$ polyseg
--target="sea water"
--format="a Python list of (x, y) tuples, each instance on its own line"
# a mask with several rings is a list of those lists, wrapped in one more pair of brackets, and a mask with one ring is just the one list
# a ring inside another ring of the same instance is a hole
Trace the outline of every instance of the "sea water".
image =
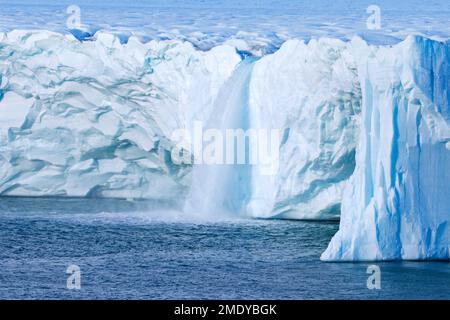
[[(0, 198), (0, 299), (237, 299), (450, 299), (450, 264), (443, 262), (330, 263), (322, 262), (318, 259), (338, 227), (337, 221), (319, 222), (264, 220), (255, 220), (226, 217), (213, 221), (192, 219), (180, 212), (165, 210), (152, 210), (153, 204), (118, 200), (81, 199)], [(67, 280), (71, 275), (65, 272), (70, 265), (78, 265), (80, 272), (80, 289), (68, 289)], [(371, 274), (367, 274), (367, 268), (374, 264), (380, 267), (380, 289), (368, 289), (367, 282)]]

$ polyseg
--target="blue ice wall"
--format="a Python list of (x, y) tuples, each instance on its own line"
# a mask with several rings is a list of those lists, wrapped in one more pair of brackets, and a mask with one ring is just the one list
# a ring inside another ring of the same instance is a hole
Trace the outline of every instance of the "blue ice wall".
[(357, 149), (357, 164), (355, 172), (344, 193), (340, 229), (322, 256), (323, 260), (331, 261), (342, 260), (449, 259), (450, 233), (449, 223), (450, 213), (450, 120), (449, 116), (450, 60), (449, 44), (429, 40), (419, 37), (411, 37), (395, 47), (370, 47), (357, 40), (352, 43), (359, 63), (358, 69), (363, 97), (360, 140)]

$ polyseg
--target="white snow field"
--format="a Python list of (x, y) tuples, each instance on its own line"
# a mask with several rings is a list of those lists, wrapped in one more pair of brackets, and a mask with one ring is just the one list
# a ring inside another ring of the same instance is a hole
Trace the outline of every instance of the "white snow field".
[[(191, 42), (198, 50), (205, 50), (223, 44), (229, 44), (258, 56), (274, 52), (287, 40), (296, 38), (305, 40), (324, 37), (350, 40), (356, 35), (373, 44), (393, 44), (405, 39), (410, 34), (422, 35), (437, 40), (449, 39), (450, 33), (450, 6), (447, 0), (433, 0), (429, 1), (415, 0), (314, 0), (203, 0), (135, 0), (126, 2), (121, 0), (0, 0), (0, 31), (7, 32), (14, 30), (45, 30), (68, 34), (74, 15), (66, 10), (73, 4), (80, 8), (80, 30), (71, 30), (79, 39), (91, 39), (92, 35), (99, 31), (115, 34), (122, 42), (126, 42), (130, 36), (138, 37), (143, 43), (152, 40), (179, 40)], [(378, 5), (381, 11), (381, 30), (368, 30), (367, 22), (372, 14), (366, 10), (372, 5)]]

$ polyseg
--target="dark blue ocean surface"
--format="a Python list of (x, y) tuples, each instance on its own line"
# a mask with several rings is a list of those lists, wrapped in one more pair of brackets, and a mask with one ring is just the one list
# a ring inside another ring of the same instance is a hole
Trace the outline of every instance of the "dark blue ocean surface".
[[(110, 200), (38, 199), (0, 198), (0, 299), (7, 299), (254, 299), (417, 299), (450, 299), (450, 264), (443, 262), (398, 262), (377, 264), (381, 269), (381, 290), (367, 290), (367, 263), (322, 263), (318, 258), (339, 226), (334, 222), (266, 221), (262, 220), (222, 219), (214, 222), (214, 217), (190, 221), (179, 214), (165, 210), (149, 213), (149, 205), (145, 203)], [(81, 270), (81, 290), (69, 290), (66, 286), (68, 265), (78, 265)]]

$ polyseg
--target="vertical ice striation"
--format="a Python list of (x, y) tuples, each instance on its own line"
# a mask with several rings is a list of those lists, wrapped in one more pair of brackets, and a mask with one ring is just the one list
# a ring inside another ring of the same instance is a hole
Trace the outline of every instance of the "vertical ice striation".
[(355, 171), (344, 193), (340, 229), (320, 259), (328, 261), (350, 260), (449, 259), (450, 235), (450, 152), (448, 147), (450, 139), (450, 47), (448, 43), (442, 43), (418, 37), (410, 37), (394, 47), (379, 47), (369, 46), (361, 40), (354, 40), (352, 44), (355, 57), (359, 62), (358, 69), (363, 95), (361, 133), (357, 150), (357, 163)]

